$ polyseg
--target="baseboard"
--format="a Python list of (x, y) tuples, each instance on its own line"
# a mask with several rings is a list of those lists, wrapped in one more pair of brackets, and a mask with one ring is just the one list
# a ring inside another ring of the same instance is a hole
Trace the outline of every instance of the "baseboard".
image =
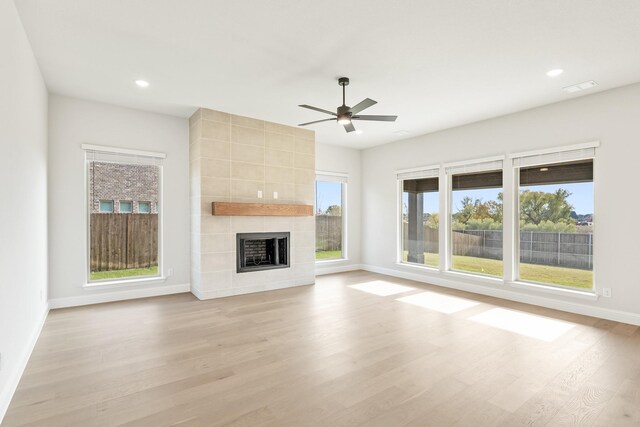
[(195, 288), (191, 288), (190, 292), (200, 300), (205, 300), (217, 298), (222, 298), (227, 297), (235, 295), (234, 294), (233, 288), (231, 288), (220, 290), (212, 290), (206, 291)]
[(62, 298), (58, 298), (49, 300), (49, 308), (54, 309), (87, 305), (118, 301), (181, 293), (190, 292), (190, 284), (183, 284), (159, 286), (150, 287), (120, 291), (91, 294), (89, 289), (86, 295)]
[(315, 275), (318, 276), (346, 272), (359, 270), (363, 270), (363, 266), (359, 264), (334, 265), (330, 264), (328, 265), (316, 264), (316, 270)]
[(43, 327), (49, 312), (49, 305), (45, 304), (44, 309), (38, 324), (31, 336), (26, 349), (17, 368), (10, 377), (8, 382), (2, 390), (0, 390), (0, 425), (7, 411), (11, 401), (26, 367)]
[(262, 285), (239, 287), (234, 287), (216, 290), (200, 290), (193, 286), (190, 292), (200, 300), (204, 300), (234, 296), (273, 291), (303, 286), (309, 286), (314, 284), (313, 282), (303, 283), (298, 283), (294, 280), (288, 280), (286, 281), (276, 282), (269, 285)]
[(386, 268), (366, 264), (361, 266), (362, 270), (381, 274), (435, 285), (499, 298), (558, 310), (640, 326), (640, 314), (605, 308), (579, 303), (511, 291), (511, 290), (474, 284), (440, 277), (426, 276), (418, 273)]

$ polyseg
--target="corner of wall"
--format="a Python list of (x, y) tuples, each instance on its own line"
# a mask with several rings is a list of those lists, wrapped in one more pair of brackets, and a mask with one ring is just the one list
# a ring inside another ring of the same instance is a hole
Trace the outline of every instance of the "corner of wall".
[(0, 424), (1, 424), (6, 413), (23, 374), (35, 346), (42, 331), (49, 312), (49, 303), (44, 304), (42, 312), (35, 329), (29, 338), (27, 345), (19, 359), (18, 364), (10, 375), (9, 379), (2, 389), (0, 389)]

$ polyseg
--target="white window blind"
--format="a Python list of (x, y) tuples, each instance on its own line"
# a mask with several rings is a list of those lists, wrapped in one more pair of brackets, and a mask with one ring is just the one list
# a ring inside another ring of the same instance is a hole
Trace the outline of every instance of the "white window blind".
[(327, 172), (316, 172), (316, 180), (326, 182), (333, 182), (348, 183), (348, 176), (347, 174)]
[(503, 159), (491, 159), (493, 160), (474, 162), (476, 163), (459, 163), (455, 164), (445, 165), (445, 171), (447, 175), (451, 175), (466, 174), (475, 173), (498, 170), (503, 170)]
[(111, 163), (150, 165), (161, 166), (165, 157), (166, 159), (166, 154), (162, 153), (142, 151), (124, 149), (83, 144), (82, 147), (85, 151), (87, 161)]
[(429, 168), (419, 168), (403, 170), (396, 171), (397, 179), (399, 180), (420, 179), (431, 178), (435, 178), (439, 177), (439, 168), (435, 167)]
[(579, 149), (560, 151), (548, 153), (529, 155), (514, 155), (512, 160), (513, 164), (513, 167), (524, 167), (548, 164), (562, 163), (588, 159), (595, 157), (595, 147), (588, 147)]

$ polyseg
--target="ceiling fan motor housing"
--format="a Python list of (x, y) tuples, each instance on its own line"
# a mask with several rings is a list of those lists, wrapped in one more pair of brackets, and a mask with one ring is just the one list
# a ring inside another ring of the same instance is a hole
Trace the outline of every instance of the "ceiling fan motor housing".
[(350, 107), (345, 105), (344, 105), (337, 107), (337, 116), (350, 114)]

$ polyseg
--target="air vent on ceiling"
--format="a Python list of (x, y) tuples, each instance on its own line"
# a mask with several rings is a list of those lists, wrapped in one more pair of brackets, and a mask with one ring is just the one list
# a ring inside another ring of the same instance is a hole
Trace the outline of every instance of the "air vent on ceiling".
[(592, 88), (598, 85), (595, 81), (591, 80), (592, 81), (588, 81), (574, 85), (565, 87), (562, 90), (567, 93), (572, 93), (577, 92), (583, 90)]

